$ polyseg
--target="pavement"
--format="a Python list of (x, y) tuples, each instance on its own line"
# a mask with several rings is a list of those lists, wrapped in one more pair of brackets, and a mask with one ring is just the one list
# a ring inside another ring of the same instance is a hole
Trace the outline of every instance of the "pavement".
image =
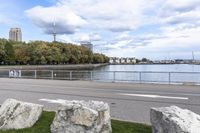
[(103, 101), (109, 103), (111, 110), (111, 117), (114, 119), (150, 124), (150, 115), (149, 117), (150, 108), (155, 107), (164, 107), (174, 105), (191, 110), (196, 113), (200, 114), (200, 86), (173, 85), (149, 84), (118, 83), (112, 83), (89, 81), (77, 81), (55, 80), (31, 79), (18, 79), (0, 78), (0, 104), (4, 102), (8, 98), (13, 98), (24, 101), (36, 103), (44, 105), (46, 110), (56, 110), (60, 104), (55, 103), (64, 100), (96, 100)]

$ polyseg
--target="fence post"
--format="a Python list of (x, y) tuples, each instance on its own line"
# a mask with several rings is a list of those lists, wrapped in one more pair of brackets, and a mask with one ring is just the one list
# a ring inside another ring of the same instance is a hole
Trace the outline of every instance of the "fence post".
[(10, 79), (11, 77), (11, 70), (8, 70), (9, 76)]
[(142, 74), (143, 73), (139, 72), (139, 81), (141, 84), (142, 80)]
[(116, 78), (116, 71), (114, 71), (113, 74), (113, 82), (115, 82)]
[(171, 84), (171, 72), (169, 72), (168, 74), (169, 78), (168, 76), (169, 82), (167, 83)]
[(51, 71), (51, 79), (55, 78), (54, 77), (54, 73), (52, 69)]
[(70, 77), (69, 77), (71, 81), (72, 79), (72, 71), (70, 71)]
[(92, 82), (93, 78), (93, 71), (90, 71), (90, 79)]
[(35, 79), (37, 79), (37, 70), (34, 70), (35, 75), (34, 76)]

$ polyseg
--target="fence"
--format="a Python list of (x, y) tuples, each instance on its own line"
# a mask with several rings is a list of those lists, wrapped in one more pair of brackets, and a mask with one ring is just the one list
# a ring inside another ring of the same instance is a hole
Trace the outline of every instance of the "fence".
[[(142, 71), (77, 71), (57, 70), (14, 70), (21, 74), (20, 75), (20, 76), (14, 78), (22, 78), (41, 79), (45, 79), (66, 80), (92, 80), (96, 81), (113, 82), (126, 82), (147, 83), (154, 83), (175, 84), (190, 84), (199, 85), (200, 83), (200, 72), (162, 72)], [(10, 75), (11, 70), (0, 70), (0, 77), (8, 77), (12, 78)]]

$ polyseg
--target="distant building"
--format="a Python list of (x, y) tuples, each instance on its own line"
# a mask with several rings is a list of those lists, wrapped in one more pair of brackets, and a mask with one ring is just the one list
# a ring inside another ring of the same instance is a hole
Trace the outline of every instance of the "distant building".
[(114, 57), (110, 57), (109, 59), (109, 63), (112, 64), (136, 64), (136, 58), (126, 58), (120, 57), (122, 58)]
[(92, 51), (93, 53), (93, 44), (91, 42), (85, 41), (86, 42), (81, 42), (81, 46), (85, 47)]
[(121, 64), (125, 64), (126, 62), (126, 58), (120, 58), (120, 62)]
[(20, 28), (11, 28), (9, 32), (9, 39), (13, 41), (22, 41), (22, 33)]

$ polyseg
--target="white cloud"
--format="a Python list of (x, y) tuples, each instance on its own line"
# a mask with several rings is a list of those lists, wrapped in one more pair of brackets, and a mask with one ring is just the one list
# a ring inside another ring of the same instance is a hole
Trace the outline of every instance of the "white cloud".
[[(200, 0), (153, 0), (151, 1), (145, 0), (82, 0), (59, 0), (55, 6), (49, 7), (35, 7), (27, 11), (27, 15), (31, 18), (34, 23), (43, 29), (47, 33), (52, 33), (53, 22), (55, 17), (57, 30), (60, 33), (64, 33), (66, 34), (59, 37), (70, 42), (92, 41), (99, 50), (100, 51), (104, 50), (110, 56), (134, 56), (152, 58), (164, 58), (164, 55), (169, 52), (178, 53), (182, 56), (182, 52), (200, 51), (200, 39), (198, 36), (200, 33)], [(67, 33), (75, 33), (72, 35), (67, 35)]]
[(67, 43), (77, 44), (78, 43), (69, 36), (69, 35), (64, 34), (62, 35), (57, 36), (57, 40), (62, 42)]
[(199, 7), (200, 1), (198, 0), (166, 0), (163, 5), (163, 9), (168, 10), (170, 10), (178, 12), (185, 12), (193, 10)]
[[(94, 30), (99, 29), (109, 30), (113, 32), (117, 32), (128, 31), (134, 30), (147, 23), (145, 20), (147, 17), (146, 13), (154, 8), (157, 3), (158, 2), (152, 1), (146, 4), (146, 0), (134, 0), (134, 2), (131, 0), (83, 0), (59, 0), (55, 6), (49, 7), (44, 7), (38, 6), (33, 8), (26, 11), (28, 17), (38, 26), (44, 29), (46, 33), (52, 32), (53, 29), (48, 27), (52, 27), (54, 19), (57, 23), (57, 28), (60, 33), (66, 32), (67, 33), (74, 33), (77, 29), (81, 27), (87, 22), (89, 24), (84, 27)], [(67, 29), (64, 32), (63, 29)], [(61, 24), (65, 23), (65, 25)]]
[[(77, 15), (73, 12), (67, 6), (63, 5), (64, 6), (43, 7), (39, 6), (33, 8), (26, 11), (27, 16), (38, 26), (43, 29), (45, 33), (50, 34), (51, 34), (55, 31), (58, 34), (70, 34), (76, 32), (79, 28), (87, 23), (86, 21), (79, 16)], [(54, 25), (55, 22), (55, 27)]]
[(101, 41), (102, 39), (102, 37), (97, 33), (90, 33), (89, 35), (90, 41), (94, 42), (95, 41)]
[(200, 1), (198, 0), (167, 0), (161, 7), (159, 13), (158, 13), (160, 18), (159, 19), (163, 22), (169, 24), (180, 24), (184, 23), (185, 24), (190, 24), (188, 25), (199, 23), (200, 17), (199, 13), (200, 11)]
[(80, 36), (79, 41), (82, 42), (90, 42), (90, 36), (86, 34), (84, 34)]
[[(155, 59), (168, 59), (167, 54), (169, 53), (172, 55), (176, 55), (172, 58), (185, 58), (189, 59), (192, 57), (190, 56), (192, 51), (199, 52), (200, 50), (199, 43), (200, 45), (200, 40), (198, 35), (200, 34), (200, 28), (187, 29), (181, 30), (174, 32), (174, 28), (171, 27), (163, 29), (162, 37), (164, 38), (152, 38), (148, 41), (150, 42), (149, 44), (145, 46), (141, 46), (134, 49), (133, 48), (134, 53), (140, 57), (144, 56)], [(142, 53), (142, 54), (139, 53), (143, 52)]]
[(59, 41), (67, 42), (71, 43), (78, 44), (82, 42), (90, 42), (94, 43), (92, 42), (97, 42), (101, 41), (102, 38), (101, 37), (98, 33), (74, 33), (76, 34), (66, 35), (68, 34), (59, 35), (58, 37)]

